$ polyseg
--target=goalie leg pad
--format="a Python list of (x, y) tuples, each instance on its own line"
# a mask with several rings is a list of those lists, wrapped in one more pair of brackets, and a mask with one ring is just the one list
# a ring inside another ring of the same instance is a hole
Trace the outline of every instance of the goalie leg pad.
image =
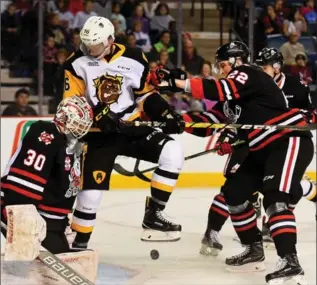
[(38, 255), (41, 247), (41, 242), (45, 239), (46, 235), (46, 223), (44, 219), (40, 216), (36, 209), (34, 205), (28, 204), (30, 205), (14, 205), (6, 207), (7, 219), (7, 232), (6, 236), (7, 238), (4, 257), (4, 261), (31, 261), (35, 259)]

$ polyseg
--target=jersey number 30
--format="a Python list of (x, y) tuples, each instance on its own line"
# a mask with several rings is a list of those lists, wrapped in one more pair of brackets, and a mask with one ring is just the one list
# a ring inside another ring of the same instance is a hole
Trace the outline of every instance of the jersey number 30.
[(41, 171), (44, 165), (46, 158), (43, 154), (37, 154), (35, 150), (29, 149), (27, 152), (28, 156), (25, 160), (24, 158), (24, 164), (28, 166), (33, 166), (35, 170), (40, 171)]

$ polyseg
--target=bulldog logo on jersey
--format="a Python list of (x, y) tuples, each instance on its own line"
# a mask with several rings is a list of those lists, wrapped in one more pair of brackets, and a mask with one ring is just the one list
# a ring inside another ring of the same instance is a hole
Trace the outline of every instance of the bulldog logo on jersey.
[(74, 162), (69, 174), (69, 179), (70, 183), (69, 188), (66, 193), (64, 197), (69, 198), (73, 196), (76, 196), (80, 188), (80, 176), (81, 172), (80, 167), (80, 157), (76, 155), (74, 155)]
[(98, 171), (93, 171), (93, 175), (94, 179), (97, 184), (101, 184), (104, 180), (106, 176), (106, 173), (102, 171), (100, 171), (96, 170)]
[(121, 94), (122, 93), (121, 88), (123, 80), (123, 76), (116, 75), (114, 76), (110, 75), (106, 73), (106, 74), (94, 79), (94, 85), (96, 88), (97, 97), (98, 97), (100, 101), (104, 103), (109, 105), (116, 102)]

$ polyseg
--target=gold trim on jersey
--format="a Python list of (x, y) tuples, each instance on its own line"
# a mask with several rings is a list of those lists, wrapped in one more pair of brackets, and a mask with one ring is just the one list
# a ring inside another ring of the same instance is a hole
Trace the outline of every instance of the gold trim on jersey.
[(139, 91), (135, 91), (134, 94), (138, 96), (140, 96), (147, 95), (145, 94), (152, 92), (150, 93), (154, 93), (154, 91), (157, 92), (155, 88), (155, 87), (150, 84), (146, 82), (145, 83), (143, 89)]
[(84, 181), (83, 176), (84, 178), (84, 167), (86, 156), (88, 150), (88, 146), (86, 143), (83, 147), (82, 157), (81, 168), (80, 184), (80, 190), (83, 190), (83, 185)]
[(174, 186), (167, 185), (160, 182), (159, 182), (152, 180), (151, 183), (151, 187), (153, 187), (154, 188), (162, 191), (171, 193), (173, 191), (174, 187)]
[[(124, 46), (120, 44), (113, 44), (115, 48), (114, 51), (116, 53), (111, 54), (111, 57), (109, 61), (105, 58), (101, 59), (107, 63), (109, 63), (117, 59), (122, 56), (122, 55), (125, 51), (126, 50), (125, 46)], [(116, 51), (116, 47), (120, 49)]]
[(86, 86), (84, 80), (81, 79), (72, 74), (72, 72), (68, 70), (65, 70), (64, 77), (64, 87), (63, 98), (71, 97), (72, 96), (76, 95), (80, 96), (84, 96), (86, 88)]

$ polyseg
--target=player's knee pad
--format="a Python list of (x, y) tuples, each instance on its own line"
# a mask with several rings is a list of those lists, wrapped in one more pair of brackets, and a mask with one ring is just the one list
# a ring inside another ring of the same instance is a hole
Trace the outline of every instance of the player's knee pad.
[(247, 209), (248, 205), (249, 205), (249, 201), (246, 201), (242, 204), (241, 204), (233, 206), (228, 205), (228, 209), (231, 214), (235, 214), (240, 213)]
[(272, 204), (279, 203), (284, 203), (287, 205), (289, 204), (290, 196), (286, 193), (279, 191), (267, 191), (264, 193), (263, 202), (263, 206), (266, 211)]
[(97, 210), (100, 204), (102, 197), (102, 191), (100, 190), (83, 190), (85, 191), (80, 191), (77, 196), (77, 199), (76, 210), (85, 213), (96, 213)]
[(268, 206), (268, 208), (266, 209), (266, 213), (270, 218), (273, 215), (277, 214), (286, 210), (290, 210), (285, 202), (276, 202)]
[(174, 140), (168, 140), (170, 141), (166, 142), (162, 149), (158, 162), (159, 166), (160, 169), (172, 172), (179, 173), (181, 170), (183, 166), (184, 162), (184, 154), (183, 149), (179, 142), (178, 142)]

